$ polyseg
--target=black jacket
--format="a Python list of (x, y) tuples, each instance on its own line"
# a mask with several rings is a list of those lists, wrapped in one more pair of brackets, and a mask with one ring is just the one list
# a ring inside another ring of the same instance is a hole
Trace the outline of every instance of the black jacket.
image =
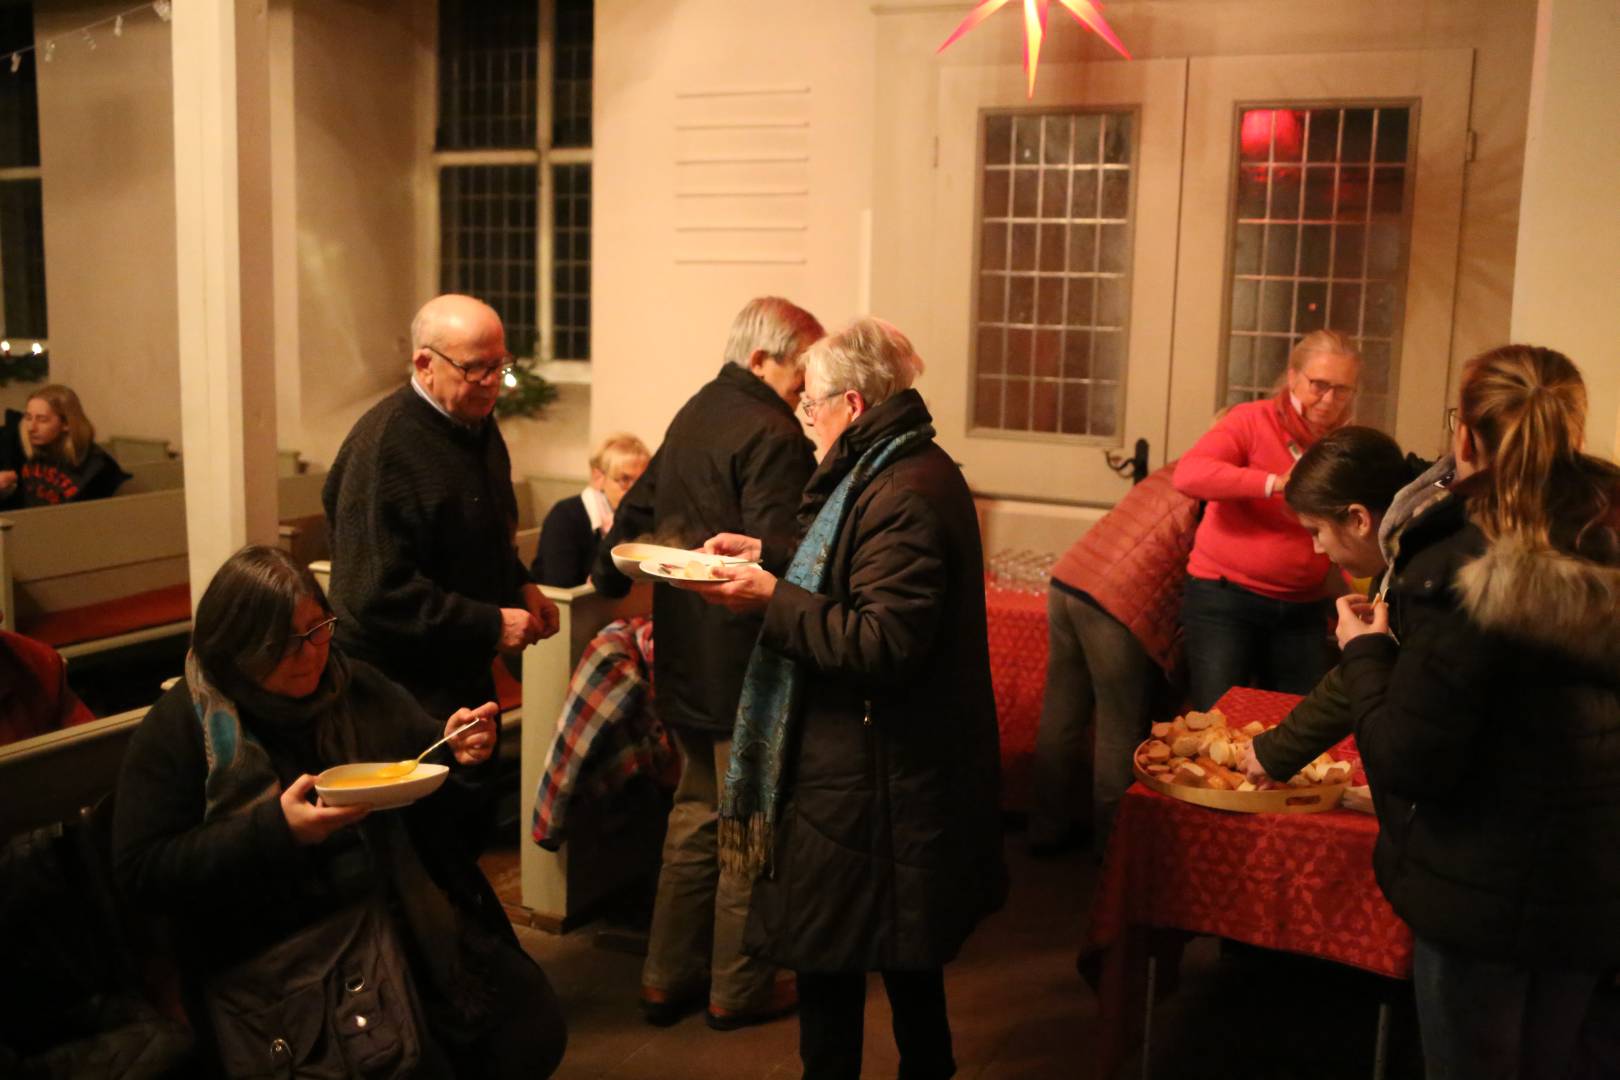
[(372, 663), (416, 695), (437, 705), (475, 706), (488, 698), (501, 628), (501, 607), (522, 607), (521, 588), (529, 578), (513, 547), (518, 516), (507, 449), (493, 418), (472, 429), (444, 417), (408, 384), (370, 408), (345, 438), (323, 489), (323, 503), (332, 541), (331, 603), (338, 616), (337, 640), (348, 654)]
[(593, 528), (582, 497), (574, 496), (555, 503), (542, 524), (536, 555), (530, 567), (530, 576), (539, 584), (566, 588), (584, 584), (590, 576), (601, 535)]
[[(788, 764), (788, 790), (777, 832), (773, 873), (755, 885), (745, 939), (749, 951), (795, 971), (931, 970), (953, 958), (978, 920), (1001, 903), (1006, 889), (1000, 835), (998, 730), (989, 670), (981, 541), (973, 500), (958, 466), (931, 440), (885, 466), (855, 499), (831, 551), (828, 581), (820, 594), (780, 581), (765, 614), (762, 644), (799, 662), (803, 686), (798, 745)], [(916, 391), (906, 391), (871, 410), (849, 427), (811, 479), (799, 519), (805, 527), (874, 438), (926, 423), (930, 416)]]
[(1431, 505), (1404, 531), (1389, 590), (1395, 639), (1365, 635), (1347, 645), (1341, 667), (1380, 821), (1374, 864), (1380, 885), (1397, 913), (1424, 937), (1482, 957), (1520, 964), (1594, 970), (1620, 964), (1620, 860), (1614, 855), (1620, 812), (1620, 565), (1531, 549), (1511, 537), (1490, 543), (1468, 519), (1463, 497), (1454, 496)]
[[(733, 532), (775, 541), (775, 549), (795, 534), (794, 513), (814, 465), (813, 450), (792, 410), (767, 384), (739, 365), (727, 364), (679, 410), (644, 474), (619, 504), (611, 531), (600, 549), (593, 577), (599, 592), (622, 597), (631, 583), (611, 564), (610, 547), (622, 542), (645, 540), (691, 549), (719, 532)], [(744, 672), (760, 627), (759, 618), (735, 615), (671, 586), (658, 585), (653, 598), (656, 631), (655, 678), (660, 716), (665, 722), (718, 734), (732, 731)]]

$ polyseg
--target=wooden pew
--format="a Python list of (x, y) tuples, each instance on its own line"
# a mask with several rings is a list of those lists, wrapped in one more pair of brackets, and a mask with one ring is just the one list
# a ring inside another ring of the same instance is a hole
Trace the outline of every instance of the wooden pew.
[(165, 458), (135, 462), (122, 466), (131, 476), (117, 490), (116, 497), (176, 489), (184, 486), (183, 462), (178, 458)]
[(601, 597), (590, 584), (568, 589), (541, 586), (544, 593), (557, 604), (560, 618), (559, 633), (524, 650), (519, 835), (522, 902), (532, 926), (559, 933), (579, 924), (594, 905), (657, 870), (665, 825), (665, 808), (633, 805), (607, 808), (582, 799), (570, 808), (568, 838), (558, 852), (549, 852), (532, 842), (530, 832), (537, 787), (557, 730), (557, 725), (572, 674), (585, 648), (601, 627), (614, 619), (651, 612), (652, 585), (641, 583), (620, 601)]
[(0, 520), (0, 600), (4, 605), (4, 628), (29, 634), (54, 646), (67, 658), (187, 631), (190, 619), (184, 490), (172, 490), (17, 511)]
[(167, 439), (136, 436), (112, 435), (102, 441), (102, 445), (113, 458), (127, 470), (132, 464), (170, 460), (176, 457)]
[(127, 744), (148, 709), (142, 708), (0, 746), (0, 790), (6, 794), (0, 801), (0, 837), (9, 837), (19, 832), (67, 819), (82, 807), (91, 805), (114, 788)]
[[(176, 488), (87, 502), (19, 510), (0, 518), (0, 625), (46, 641), (70, 658), (188, 632), (191, 612), (184, 489)], [(318, 514), (323, 473), (305, 473), (279, 479), (278, 502), (283, 520)]]

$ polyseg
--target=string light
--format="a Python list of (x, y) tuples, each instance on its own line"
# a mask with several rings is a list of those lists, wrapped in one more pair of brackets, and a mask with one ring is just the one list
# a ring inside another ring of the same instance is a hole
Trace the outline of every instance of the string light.
[(99, 45), (92, 30), (111, 24), (113, 38), (123, 37), (125, 18), (150, 11), (166, 24), (172, 20), (172, 0), (151, 0), (149, 2), (103, 18), (72, 31), (68, 31), (33, 45), (26, 46), (10, 53), (10, 72), (15, 75), (21, 70), (23, 55), (31, 51), (37, 51), (41, 62), (52, 63), (58, 41), (76, 34), (87, 51), (95, 51)]
[(0, 355), (9, 355), (11, 351), (11, 344), (9, 340), (0, 340)]
[(40, 343), (36, 341), (31, 346), (30, 350), (33, 355), (41, 355), (44, 351), (43, 347)]

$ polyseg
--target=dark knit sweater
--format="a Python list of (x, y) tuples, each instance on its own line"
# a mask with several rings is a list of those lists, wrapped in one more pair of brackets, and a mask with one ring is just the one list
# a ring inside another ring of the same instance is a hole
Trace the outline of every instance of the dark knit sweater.
[(323, 501), (332, 541), (331, 597), (338, 620), (336, 638), (348, 654), (372, 663), (420, 697), (432, 687), (481, 687), (488, 683), (501, 629), (500, 607), (522, 607), (521, 588), (528, 578), (513, 545), (518, 516), (507, 447), (492, 419), (472, 429), (443, 416), (408, 384), (375, 405), (355, 424), (340, 450), (324, 488)]

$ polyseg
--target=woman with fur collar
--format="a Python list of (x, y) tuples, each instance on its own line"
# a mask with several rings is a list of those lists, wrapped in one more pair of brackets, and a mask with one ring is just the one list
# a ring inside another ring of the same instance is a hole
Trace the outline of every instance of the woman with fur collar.
[(1620, 866), (1613, 852), (1620, 818), (1620, 468), (1582, 453), (1587, 391), (1569, 359), (1549, 349), (1510, 345), (1477, 356), (1464, 368), (1459, 405), (1449, 413), (1456, 470), (1448, 489), (1408, 524), (1393, 564), (1387, 604), (1346, 597), (1339, 601), (1344, 680), (1381, 825), (1374, 863), (1380, 887), (1415, 933), (1414, 980), (1428, 1077), (1566, 1076), (1584, 1017), (1602, 974), (1620, 964)]

